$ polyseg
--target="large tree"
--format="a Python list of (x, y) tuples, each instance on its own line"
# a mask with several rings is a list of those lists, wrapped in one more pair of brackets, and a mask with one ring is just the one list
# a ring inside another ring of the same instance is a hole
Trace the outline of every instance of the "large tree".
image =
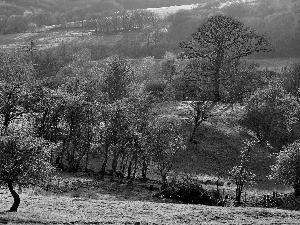
[(53, 146), (42, 139), (41, 138), (37, 138), (25, 132), (10, 132), (5, 135), (0, 137), (0, 185), (7, 184), (9, 190), (15, 201), (9, 211), (16, 212), (19, 206), (20, 202), (20, 198), (18, 194), (14, 189), (15, 184), (22, 185), (35, 185), (39, 183), (50, 175), (53, 170), (53, 168), (50, 163), (50, 153)]
[(215, 15), (209, 18), (192, 34), (190, 38), (180, 43), (180, 47), (184, 50), (184, 56), (191, 58), (202, 58), (209, 66), (208, 74), (212, 75), (214, 97), (214, 101), (220, 101), (221, 97), (220, 92), (221, 79), (223, 78), (226, 67), (231, 64), (238, 61), (238, 60), (255, 52), (265, 52), (271, 50), (271, 45), (266, 36), (262, 34), (259, 34), (249, 27), (245, 26), (244, 23), (236, 19), (226, 15), (218, 14), (220, 15)]

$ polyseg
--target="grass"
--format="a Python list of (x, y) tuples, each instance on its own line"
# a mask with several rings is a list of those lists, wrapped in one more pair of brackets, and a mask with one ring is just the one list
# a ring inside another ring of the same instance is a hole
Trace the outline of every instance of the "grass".
[(262, 70), (266, 70), (266, 69), (275, 71), (279, 71), (279, 73), (282, 68), (287, 68), (291, 66), (292, 64), (300, 61), (300, 59), (298, 58), (274, 58), (270, 59), (250, 59), (249, 61), (256, 63), (260, 64), (259, 65), (258, 69)]
[[(193, 205), (158, 202), (149, 201), (142, 198), (138, 199), (132, 194), (127, 194), (128, 199), (124, 199), (117, 197), (113, 194), (99, 194), (103, 188), (94, 189), (82, 189), (77, 196), (67, 195), (58, 195), (46, 193), (42, 195), (34, 193), (27, 188), (21, 196), (22, 201), (18, 212), (14, 213), (4, 212), (0, 213), (0, 223), (19, 224), (138, 224), (137, 221), (141, 224), (274, 224), (278, 223), (291, 224), (297, 224), (300, 219), (300, 212), (274, 209), (246, 208), (235, 208), (231, 207), (227, 208), (197, 205)], [(0, 208), (5, 209), (10, 207), (12, 199), (3, 188), (0, 192), (1, 199)], [(83, 197), (80, 193), (92, 192), (97, 193), (98, 199)]]
[(35, 48), (40, 49), (50, 48), (58, 45), (63, 42), (66, 43), (74, 42), (72, 43), (87, 42), (95, 42), (100, 43), (107, 46), (116, 44), (115, 43), (119, 40), (124, 36), (119, 34), (115, 35), (89, 35), (89, 30), (88, 30), (78, 28), (76, 29), (63, 30), (59, 29), (54, 31), (38, 33), (22, 33), (7, 35), (0, 35), (0, 46), (4, 48), (14, 48), (19, 47), (30, 46), (30, 40), (34, 40), (35, 44)]

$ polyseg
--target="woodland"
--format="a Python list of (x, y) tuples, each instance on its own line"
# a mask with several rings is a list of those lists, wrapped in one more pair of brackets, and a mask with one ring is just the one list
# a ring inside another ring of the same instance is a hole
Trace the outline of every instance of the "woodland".
[[(105, 35), (109, 37), (121, 33), (125, 34), (121, 40), (113, 45), (104, 45), (98, 42), (63, 42), (51, 48), (37, 49), (33, 41), (25, 48), (12, 48), (0, 50), (0, 185), (8, 190), (14, 201), (8, 212), (17, 212), (23, 201), (17, 189), (37, 188), (48, 193), (66, 193), (81, 185), (94, 186), (101, 184), (125, 185), (133, 188), (139, 186), (151, 193), (151, 198), (158, 202), (168, 199), (171, 203), (229, 207), (250, 206), (299, 210), (300, 184), (300, 62), (279, 70), (259, 69), (259, 65), (251, 60), (278, 57), (297, 57), (299, 53), (299, 4), (294, 0), (282, 5), (274, 1), (260, 1), (252, 4), (237, 2), (218, 8), (223, 1), (184, 1), (199, 6), (189, 11), (181, 11), (162, 18), (143, 8), (182, 4), (183, 1), (165, 1), (121, 0), (100, 1), (90, 0), (89, 6), (81, 7), (82, 0), (64, 1), (59, 8), (56, 0), (35, 0), (29, 1), (16, 0), (0, 3), (3, 26), (2, 34), (28, 31), (28, 26), (23, 30), (9, 30), (15, 27), (7, 24), (14, 18), (25, 18), (25, 26), (35, 22), (35, 27), (81, 21), (81, 29), (94, 29), (93, 35)], [(273, 197), (251, 194), (246, 198), (248, 188), (269, 180), (272, 185), (281, 184), (290, 190), (280, 196), (274, 188)], [(64, 175), (92, 178), (92, 183), (82, 183), (61, 184), (60, 179)], [(200, 180), (199, 174), (212, 176), (216, 179)], [(52, 20), (44, 23), (39, 18), (46, 15)], [(94, 19), (81, 18), (79, 13)], [(37, 199), (35, 204), (41, 204), (41, 200)], [(57, 29), (72, 29), (65, 26)], [(167, 24), (167, 31), (161, 28)]]

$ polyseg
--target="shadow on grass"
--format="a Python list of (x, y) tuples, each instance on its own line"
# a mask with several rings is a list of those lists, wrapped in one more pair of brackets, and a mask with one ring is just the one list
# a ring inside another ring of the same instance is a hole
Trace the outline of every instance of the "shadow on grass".
[(62, 224), (64, 223), (54, 222), (48, 222), (36, 221), (28, 219), (28, 220), (16, 218), (12, 219), (2, 218), (0, 218), (0, 224)]

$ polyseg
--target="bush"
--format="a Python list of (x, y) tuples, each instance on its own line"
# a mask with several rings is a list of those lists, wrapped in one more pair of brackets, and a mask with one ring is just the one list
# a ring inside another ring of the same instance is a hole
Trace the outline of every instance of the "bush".
[(166, 84), (162, 81), (148, 81), (150, 82), (146, 83), (145, 87), (145, 91), (150, 93), (153, 97), (160, 98), (163, 96), (164, 91), (166, 87)]
[(217, 202), (217, 198), (220, 198), (220, 196), (216, 195), (215, 191), (208, 192), (199, 184), (192, 178), (189, 176), (184, 176), (173, 180), (164, 187), (156, 196), (159, 196), (165, 198), (169, 198), (179, 200), (186, 203), (194, 204), (213, 205)]
[(256, 91), (246, 102), (245, 112), (240, 121), (241, 125), (245, 126), (254, 132), (262, 145), (266, 145), (268, 143), (274, 148), (278, 151), (283, 146), (294, 141), (295, 135), (292, 129), (292, 125), (296, 123), (297, 119), (296, 117), (299, 112), (299, 104), (296, 98), (285, 91), (283, 89), (280, 85), (274, 85), (266, 88)]

